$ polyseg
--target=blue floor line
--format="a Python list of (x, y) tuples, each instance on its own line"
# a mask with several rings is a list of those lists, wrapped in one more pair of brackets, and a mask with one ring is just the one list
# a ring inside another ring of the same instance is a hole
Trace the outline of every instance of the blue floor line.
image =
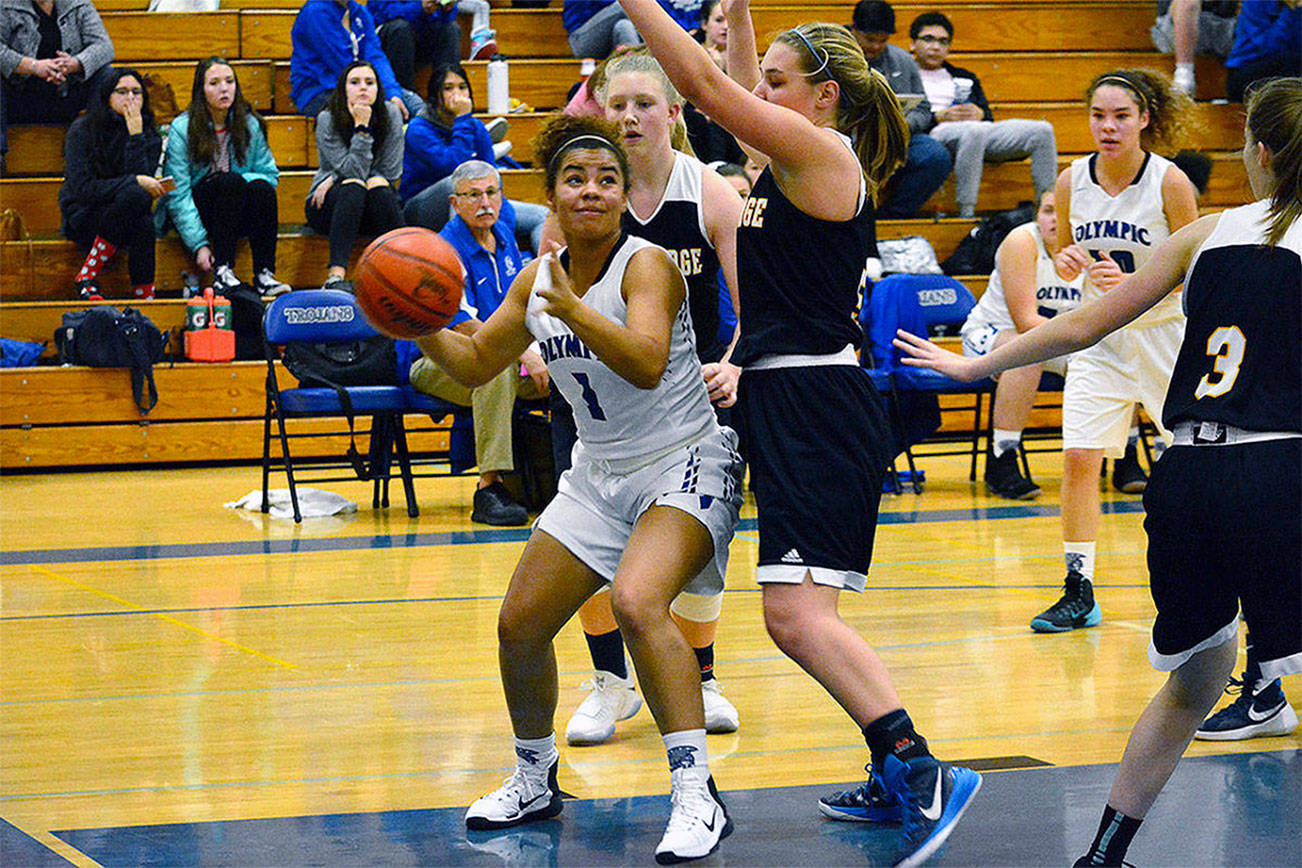
[[(43, 565), (69, 563), (196, 558), (413, 548), (526, 541), (531, 531), (527, 528), (500, 530), (481, 530), (431, 533), (375, 534), (366, 536), (306, 538), (283, 540), (252, 540), (200, 543), (0, 551), (0, 566)], [(879, 513), (878, 524), (887, 525), (1048, 517), (1059, 516), (1059, 507), (1022, 505), (943, 510), (917, 510)], [(1103, 514), (1125, 514), (1143, 512), (1140, 501), (1116, 501), (1103, 504)], [(757, 530), (756, 519), (743, 519), (738, 526), (739, 533)]]

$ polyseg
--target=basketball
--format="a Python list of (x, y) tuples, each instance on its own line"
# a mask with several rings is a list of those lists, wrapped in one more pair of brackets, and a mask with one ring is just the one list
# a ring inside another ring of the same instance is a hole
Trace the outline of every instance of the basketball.
[(356, 299), (370, 323), (379, 331), (396, 338), (413, 339), (429, 334), (446, 326), (459, 309), (464, 281), (464, 269), (455, 249), (436, 233), (421, 227), (402, 227), (379, 236), (364, 251), (356, 268)]

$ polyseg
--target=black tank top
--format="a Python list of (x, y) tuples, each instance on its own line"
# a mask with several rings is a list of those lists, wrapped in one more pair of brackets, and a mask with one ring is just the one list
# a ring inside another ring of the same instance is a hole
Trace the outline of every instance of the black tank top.
[(1183, 298), (1187, 319), (1186, 330), (1163, 407), (1163, 421), (1168, 430), (1181, 421), (1214, 421), (1253, 431), (1302, 431), (1302, 255), (1302, 224), (1295, 223), (1278, 246), (1265, 246), (1263, 225), (1268, 203), (1263, 201), (1223, 212), (1217, 225), (1199, 251), (1185, 284)]
[(718, 361), (727, 347), (719, 342), (719, 258), (705, 231), (702, 201), (702, 163), (686, 154), (675, 152), (675, 163), (659, 207), (645, 223), (627, 207), (623, 216), (623, 228), (628, 234), (645, 239), (665, 249), (684, 274), (688, 290), (688, 306), (696, 343), (698, 359), (703, 363)]
[(875, 248), (874, 209), (865, 196), (859, 213), (845, 222), (826, 221), (809, 216), (794, 206), (780, 190), (769, 167), (764, 169), (747, 200), (737, 235), (739, 287), (742, 304), (741, 337), (732, 360), (743, 367), (768, 354), (830, 354), (861, 343), (862, 333), (856, 319), (866, 261)]

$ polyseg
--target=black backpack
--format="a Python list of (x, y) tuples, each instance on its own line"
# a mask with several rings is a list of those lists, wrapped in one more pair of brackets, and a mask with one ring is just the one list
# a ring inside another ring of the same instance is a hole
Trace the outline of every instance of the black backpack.
[[(151, 365), (162, 360), (169, 336), (162, 332), (141, 312), (130, 307), (120, 310), (105, 304), (82, 310), (63, 313), (61, 324), (54, 336), (61, 363), (97, 367), (113, 367), (130, 368), (133, 397), (143, 416), (157, 404), (158, 396)], [(145, 400), (144, 385), (148, 383), (148, 404)]]
[(260, 294), (250, 285), (243, 283), (233, 287), (225, 287), (218, 293), (229, 300), (231, 307), (231, 323), (235, 336), (235, 360), (262, 360), (264, 356), (262, 328), (265, 305)]
[(995, 269), (995, 255), (999, 245), (1013, 228), (1034, 220), (1038, 209), (1032, 204), (1026, 201), (1014, 209), (997, 213), (980, 221), (958, 245), (954, 251), (941, 265), (943, 272), (947, 275), (989, 274)]
[(291, 341), (285, 345), (282, 355), (283, 364), (304, 388), (333, 388), (337, 394), (349, 428), (350, 442), (346, 454), (359, 479), (367, 480), (375, 478), (388, 463), (388, 445), (394, 435), (390, 426), (380, 418), (376, 419), (371, 433), (369, 461), (362, 458), (355, 444), (355, 416), (351, 400), (345, 386), (399, 386), (396, 345), (393, 338), (377, 335), (366, 340), (329, 344), (315, 344)]

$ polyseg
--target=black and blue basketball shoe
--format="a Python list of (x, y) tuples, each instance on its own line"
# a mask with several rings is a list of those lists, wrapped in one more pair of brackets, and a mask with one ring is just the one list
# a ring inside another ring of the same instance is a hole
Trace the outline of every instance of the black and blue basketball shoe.
[(981, 786), (981, 776), (973, 770), (942, 763), (930, 755), (914, 758), (905, 762), (889, 754), (883, 763), (882, 780), (887, 792), (895, 795), (901, 803), (901, 834), (896, 868), (910, 868), (921, 865), (940, 851)]
[(847, 822), (882, 823), (899, 824), (902, 816), (902, 807), (899, 799), (887, 791), (880, 777), (875, 774), (874, 767), (870, 764), (864, 767), (868, 777), (863, 784), (852, 789), (834, 793), (819, 800), (820, 812), (830, 819)]

